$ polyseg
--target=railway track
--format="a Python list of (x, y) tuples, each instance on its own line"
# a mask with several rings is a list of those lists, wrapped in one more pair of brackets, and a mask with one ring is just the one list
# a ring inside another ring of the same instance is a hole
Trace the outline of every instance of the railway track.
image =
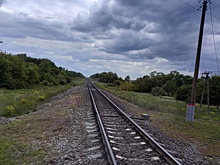
[(93, 107), (99, 126), (102, 136), (103, 141), (107, 155), (109, 163), (114, 165), (119, 164), (123, 164), (141, 165), (146, 164), (159, 165), (163, 164), (164, 165), (168, 164), (177, 165), (181, 164), (171, 155), (165, 150), (152, 138), (139, 126), (130, 118), (118, 107), (106, 96), (97, 88), (92, 84), (88, 83), (88, 87)]

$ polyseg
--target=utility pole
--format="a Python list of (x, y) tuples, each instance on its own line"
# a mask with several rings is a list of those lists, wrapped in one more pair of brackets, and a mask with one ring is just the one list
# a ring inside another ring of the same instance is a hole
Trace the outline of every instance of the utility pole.
[(186, 121), (194, 121), (195, 102), (196, 98), (196, 90), (197, 86), (198, 76), (200, 61), (201, 49), (202, 45), (203, 33), (204, 27), (205, 17), (207, 6), (208, 0), (204, 0), (203, 5), (201, 21), (200, 28), (199, 37), (198, 41), (197, 52), (195, 64), (194, 75), (192, 89), (191, 97), (189, 98), (189, 102), (187, 106)]
[(202, 92), (202, 96), (200, 102), (200, 109), (201, 111), (203, 99), (206, 86), (207, 88), (207, 101), (208, 115), (210, 113), (210, 109), (209, 96), (209, 77), (210, 79), (209, 74), (213, 73), (211, 72), (205, 72), (201, 74), (206, 76), (203, 77), (202, 75), (203, 79), (205, 79), (204, 84), (203, 91)]

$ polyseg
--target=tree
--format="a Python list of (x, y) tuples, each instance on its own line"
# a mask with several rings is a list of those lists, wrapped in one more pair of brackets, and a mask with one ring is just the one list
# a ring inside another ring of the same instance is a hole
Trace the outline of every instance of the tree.
[(189, 98), (191, 93), (192, 85), (185, 85), (183, 86), (182, 86), (177, 90), (176, 95), (176, 99), (179, 100), (184, 101), (188, 101)]
[(100, 73), (97, 73), (93, 75), (89, 76), (92, 78), (94, 78), (98, 79), (99, 82), (108, 83), (114, 83), (114, 81), (119, 79), (116, 73), (110, 72), (106, 73), (108, 72), (104, 72)]
[(130, 83), (130, 82), (124, 81), (126, 82), (121, 82), (120, 87), (121, 90), (130, 91), (134, 90), (133, 89), (133, 84)]
[(26, 70), (25, 70), (27, 77), (27, 81), (30, 86), (34, 85), (39, 83), (40, 74), (39, 73), (39, 69), (37, 65), (33, 63), (27, 62), (26, 64), (26, 68), (25, 66)]
[(151, 93), (153, 94), (151, 95), (158, 96), (165, 96), (166, 94), (166, 93), (163, 89), (162, 87), (153, 87)]
[(212, 76), (210, 80), (209, 79), (210, 85), (210, 104), (213, 105), (217, 105), (220, 98), (220, 76)]
[(169, 95), (174, 96), (175, 93), (177, 89), (176, 83), (174, 81), (169, 80), (163, 85), (163, 89), (167, 92), (168, 96), (171, 96)]
[(130, 82), (130, 76), (128, 74), (125, 78), (126, 83), (127, 82)]
[(73, 78), (78, 77), (85, 77), (80, 73), (79, 73), (72, 71), (65, 70), (64, 68), (57, 67), (53, 62), (48, 59), (39, 59), (28, 57), (27, 58), (26, 54), (13, 55), (0, 52), (0, 88), (13, 89), (18, 89), (25, 88), (38, 84), (50, 85), (54, 85), (70, 83)]

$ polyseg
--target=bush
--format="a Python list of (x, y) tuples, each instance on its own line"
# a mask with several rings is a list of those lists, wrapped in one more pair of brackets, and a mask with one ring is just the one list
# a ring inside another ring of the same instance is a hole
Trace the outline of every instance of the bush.
[(22, 99), (20, 100), (21, 104), (27, 104), (28, 100), (27, 102), (27, 99)]
[(164, 88), (161, 87), (153, 87), (151, 93), (153, 94), (151, 95), (158, 96), (164, 96), (168, 94), (162, 89)]
[(42, 96), (38, 96), (38, 99), (41, 101), (43, 101), (47, 98), (45, 96), (41, 95)]
[(121, 82), (120, 85), (120, 89), (123, 90), (128, 91), (132, 91), (134, 88), (133, 84), (132, 84), (129, 82)]
[(7, 105), (4, 110), (5, 110), (5, 112), (4, 116), (9, 117), (13, 116), (13, 115), (15, 112), (15, 107), (12, 105)]
[(120, 86), (121, 82), (120, 80), (115, 80), (114, 83), (115, 85)]
[(49, 86), (50, 84), (47, 80), (43, 80), (40, 84), (40, 85)]
[(191, 85), (186, 85), (188, 86), (181, 86), (177, 91), (176, 95), (176, 99), (182, 101), (188, 101), (188, 99), (190, 95), (191, 89)]

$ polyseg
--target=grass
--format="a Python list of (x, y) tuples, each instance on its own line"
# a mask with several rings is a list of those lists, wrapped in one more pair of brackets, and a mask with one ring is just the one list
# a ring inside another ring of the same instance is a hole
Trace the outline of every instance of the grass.
[(216, 158), (216, 157), (220, 157), (220, 111), (217, 110), (216, 107), (210, 106), (210, 114), (207, 113), (207, 107), (204, 105), (202, 110), (199, 110), (199, 105), (196, 105), (195, 114), (195, 118), (194, 122), (186, 122), (186, 115), (187, 105), (185, 102), (177, 101), (171, 97), (160, 97), (152, 96), (151, 94), (141, 93), (134, 92), (122, 91), (117, 88), (113, 87), (109, 87), (102, 85), (98, 84), (100, 87), (105, 89), (117, 96), (141, 107), (143, 111), (139, 113), (147, 113), (151, 116), (152, 124), (156, 125), (156, 126), (166, 134), (172, 137), (180, 139), (186, 143), (190, 143), (196, 145), (201, 153), (205, 154), (204, 155)]
[(62, 129), (62, 122), (67, 120), (67, 115), (65, 111), (59, 110), (52, 113), (45, 114), (43, 111), (34, 115), (29, 116), (25, 116), (20, 120), (15, 120), (9, 124), (0, 126), (0, 135), (1, 133), (0, 140), (0, 164), (14, 165), (15, 164), (46, 164), (45, 159), (44, 159), (48, 154), (52, 150), (46, 145), (52, 138), (49, 134), (55, 134), (57, 129)]
[(80, 85), (78, 84), (82, 83), (83, 79), (75, 79), (77, 80), (68, 85), (58, 86), (38, 86), (31, 89), (27, 89), (13, 90), (0, 89), (0, 116), (11, 117), (18, 116), (24, 114), (26, 114), (32, 111), (36, 111), (36, 106), (40, 103), (53, 96), (64, 91), (73, 86)]
[[(36, 135), (36, 132), (41, 133), (38, 129), (32, 130), (27, 123), (27, 122), (31, 122), (26, 120), (24, 121), (15, 121), (13, 122), (9, 125), (1, 126), (0, 129), (1, 136), (0, 137), (0, 164), (5, 164), (9, 165), (18, 164), (28, 164), (32, 162), (37, 162), (40, 164), (44, 164), (43, 159), (43, 158), (46, 154), (46, 151), (40, 148), (33, 149), (28, 141)], [(40, 128), (42, 127), (38, 127), (36, 128)], [(38, 124), (40, 123), (35, 123)]]
[[(45, 164), (49, 163), (45, 159), (53, 150), (47, 145), (55, 135), (59, 136), (57, 130), (63, 129), (63, 125), (67, 120), (67, 112), (62, 109), (54, 110), (53, 112), (53, 107), (49, 107), (45, 109), (47, 111), (40, 111), (34, 114), (21, 116), (20, 120), (14, 120), (9, 124), (0, 126), (0, 165), (35, 164)], [(31, 111), (38, 104), (54, 95), (55, 95), (73, 86), (81, 84), (83, 81), (82, 79), (74, 82), (74, 84), (69, 85), (65, 86), (47, 87), (35, 87), (34, 89), (16, 90), (0, 90), (0, 112), (4, 114), (5, 107), (12, 111), (18, 110), (22, 114)], [(30, 108), (30, 110), (27, 109)]]

